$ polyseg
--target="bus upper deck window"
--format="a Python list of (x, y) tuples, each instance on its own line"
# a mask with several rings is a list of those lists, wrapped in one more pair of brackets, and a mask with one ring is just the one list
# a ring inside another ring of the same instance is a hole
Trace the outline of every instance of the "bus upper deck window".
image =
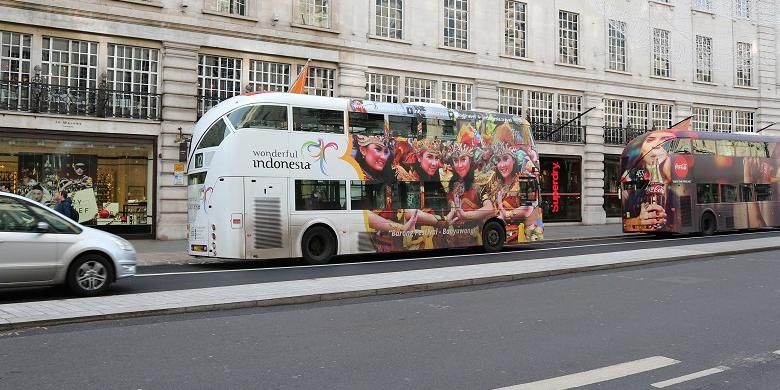
[(287, 130), (288, 128), (287, 106), (263, 105), (253, 105), (240, 108), (227, 115), (229, 120), (235, 129), (250, 128), (266, 129)]
[(694, 154), (716, 154), (716, 140), (700, 139), (692, 139), (692, 146)]
[(665, 148), (669, 153), (688, 154), (692, 153), (692, 147), (690, 139), (682, 138), (674, 139), (668, 141), (664, 144)]
[(349, 131), (351, 134), (372, 135), (384, 135), (384, 114), (376, 114), (356, 112), (349, 112), (348, 116), (349, 118)]
[(196, 149), (201, 149), (205, 148), (218, 146), (230, 132), (222, 117), (209, 128), (201, 139)]
[(344, 133), (344, 112), (336, 110), (318, 109), (313, 108), (293, 107), (293, 130), (298, 131), (328, 133)]
[(423, 137), (424, 135), (423, 129), (421, 128), (418, 135), (417, 122), (416, 117), (404, 116), (388, 115), (388, 122), (391, 134), (395, 137)]

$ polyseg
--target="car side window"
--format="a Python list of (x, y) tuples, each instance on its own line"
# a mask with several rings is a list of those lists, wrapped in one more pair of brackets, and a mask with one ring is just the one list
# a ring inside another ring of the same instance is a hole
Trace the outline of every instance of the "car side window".
[(38, 221), (48, 223), (53, 232), (60, 233), (78, 233), (82, 230), (70, 221), (57, 215), (47, 208), (37, 204), (32, 203), (28, 205), (32, 210)]
[(21, 203), (14, 199), (9, 197), (0, 197), (0, 232), (33, 232), (37, 224), (37, 219), (33, 213)]

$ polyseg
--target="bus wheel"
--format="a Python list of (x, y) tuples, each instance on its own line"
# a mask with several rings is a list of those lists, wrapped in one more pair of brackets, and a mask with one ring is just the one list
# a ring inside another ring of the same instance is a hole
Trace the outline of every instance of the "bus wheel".
[(303, 236), (301, 244), (302, 255), (305, 262), (311, 265), (319, 265), (328, 263), (336, 251), (336, 239), (329, 229), (323, 226), (313, 226), (307, 230)]
[(705, 236), (709, 236), (713, 235), (716, 229), (717, 225), (716, 219), (712, 213), (706, 212), (702, 217), (701, 221), (700, 228), (701, 233)]
[(482, 235), (483, 246), (486, 252), (497, 252), (502, 249), (506, 239), (506, 232), (504, 227), (497, 221), (489, 221), (483, 226)]

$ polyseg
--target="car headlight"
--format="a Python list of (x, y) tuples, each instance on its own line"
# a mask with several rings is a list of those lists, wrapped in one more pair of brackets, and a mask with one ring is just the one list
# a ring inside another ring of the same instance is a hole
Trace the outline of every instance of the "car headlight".
[(128, 241), (117, 237), (112, 239), (115, 244), (122, 250), (129, 251), (133, 251), (134, 247)]

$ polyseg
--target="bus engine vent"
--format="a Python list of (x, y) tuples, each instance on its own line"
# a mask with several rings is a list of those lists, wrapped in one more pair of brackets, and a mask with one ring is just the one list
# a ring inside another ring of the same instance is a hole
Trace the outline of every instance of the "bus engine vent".
[(254, 248), (257, 249), (283, 248), (281, 223), (280, 198), (275, 198), (260, 197), (254, 199), (254, 227), (253, 231), (254, 235)]
[(358, 252), (377, 252), (372, 241), (372, 237), (375, 233), (367, 232), (358, 232)]
[(688, 226), (688, 227), (692, 226), (692, 215), (691, 196), (680, 196), (680, 203), (681, 225), (684, 226)]

